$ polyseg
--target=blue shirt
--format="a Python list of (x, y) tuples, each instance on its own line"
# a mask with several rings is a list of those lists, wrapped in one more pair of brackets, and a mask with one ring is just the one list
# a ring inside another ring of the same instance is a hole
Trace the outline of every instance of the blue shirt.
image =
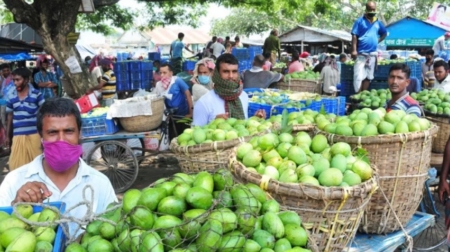
[(183, 42), (178, 39), (173, 42), (172, 42), (171, 46), (172, 50), (172, 57), (175, 58), (180, 58), (182, 57), (182, 53), (185, 46)]
[(178, 77), (175, 77), (175, 81), (174, 83), (170, 88), (168, 93), (172, 95), (172, 99), (167, 99), (166, 97), (166, 103), (169, 107), (170, 108), (178, 108), (176, 112), (175, 111), (175, 115), (184, 116), (188, 114), (189, 112), (189, 108), (185, 94), (185, 90), (189, 90), (189, 86), (182, 79)]
[(387, 31), (383, 24), (377, 19), (372, 24), (364, 15), (356, 20), (354, 24), (352, 29), (351, 34), (356, 36), (358, 40), (357, 43), (357, 53), (371, 53), (377, 51), (378, 42), (378, 38), (383, 35), (387, 33)]
[[(56, 202), (58, 201), (66, 203), (66, 210), (83, 201), (83, 190), (86, 185), (92, 186), (94, 195), (93, 196), (93, 212), (98, 214), (104, 211), (111, 202), (118, 202), (115, 193), (110, 181), (104, 174), (89, 166), (80, 158), (78, 170), (75, 177), (71, 180), (65, 189), (61, 192), (58, 188), (45, 173), (42, 165), (43, 155), (39, 155), (30, 163), (10, 172), (5, 178), (0, 187), (0, 206), (11, 206), (11, 202), (15, 199), (17, 192), (25, 183), (35, 181), (44, 183), (52, 194), (49, 199), (49, 202)], [(70, 212), (70, 216), (80, 219), (86, 214), (87, 209), (85, 205), (81, 205)], [(73, 235), (78, 225), (72, 222), (69, 226), (69, 232)], [(86, 190), (88, 200), (91, 200), (91, 190)]]
[(22, 100), (19, 99), (16, 88), (11, 88), (7, 94), (6, 113), (13, 113), (13, 135), (29, 135), (38, 133), (36, 123), (36, 116), (40, 106), (44, 103), (44, 99), (42, 94), (30, 84), (28, 84), (29, 89), (28, 96)]
[[(36, 84), (38, 84), (42, 82), (46, 82), (50, 81), (58, 85), (59, 86), (60, 85), (58, 80), (56, 77), (56, 75), (51, 72), (47, 72), (45, 76), (44, 75), (42, 72), (43, 71), (40, 71), (34, 75), (34, 80)], [(46, 99), (51, 98), (55, 96), (54, 91), (53, 93), (53, 88), (40, 88), (40, 91), (43, 95), (45, 100)]]

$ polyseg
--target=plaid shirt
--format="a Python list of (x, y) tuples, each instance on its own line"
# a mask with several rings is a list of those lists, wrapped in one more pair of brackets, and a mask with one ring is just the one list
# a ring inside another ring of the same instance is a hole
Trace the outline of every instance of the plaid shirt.
[[(50, 81), (60, 86), (60, 84), (54, 73), (47, 71), (45, 77), (44, 74), (41, 72), (43, 71), (40, 71), (34, 75), (34, 81), (37, 85), (38, 84), (42, 82), (46, 82)], [(40, 88), (40, 91), (44, 97), (44, 99), (55, 97), (55, 92), (54, 94), (53, 88), (49, 88), (45, 87), (47, 88)]]

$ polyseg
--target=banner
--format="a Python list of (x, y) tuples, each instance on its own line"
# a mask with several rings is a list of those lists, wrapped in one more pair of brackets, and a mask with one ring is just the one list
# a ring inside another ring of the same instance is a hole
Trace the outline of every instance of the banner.
[(428, 22), (445, 29), (450, 29), (450, 8), (446, 5), (434, 2), (429, 15), (427, 21)]

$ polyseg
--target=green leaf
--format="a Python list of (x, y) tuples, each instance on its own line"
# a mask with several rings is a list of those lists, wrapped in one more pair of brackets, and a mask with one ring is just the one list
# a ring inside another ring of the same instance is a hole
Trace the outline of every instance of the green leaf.
[(323, 103), (322, 105), (319, 113), (323, 115), (326, 115), (327, 113), (325, 109), (325, 105)]
[(355, 154), (354, 152), (355, 157), (356, 157), (362, 160), (370, 165), (370, 160), (368, 158), (368, 151), (366, 149), (359, 147), (356, 150)]

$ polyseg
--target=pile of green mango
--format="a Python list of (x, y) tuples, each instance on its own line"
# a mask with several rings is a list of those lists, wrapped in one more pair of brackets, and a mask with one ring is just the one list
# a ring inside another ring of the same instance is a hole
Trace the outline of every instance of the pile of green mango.
[(433, 89), (429, 90), (425, 89), (418, 93), (411, 93), (411, 97), (422, 103), (426, 104), (423, 106), (425, 110), (433, 114), (444, 115), (450, 115), (450, 94), (446, 94), (443, 90)]
[(320, 73), (318, 72), (314, 72), (311, 70), (305, 70), (307, 71), (294, 72), (290, 74), (286, 74), (284, 77), (285, 82), (286, 81), (289, 81), (290, 79), (295, 80), (295, 79), (308, 80), (315, 80), (319, 79), (320, 75)]
[(282, 62), (276, 62), (274, 66), (272, 67), (275, 68), (285, 68), (287, 66), (286, 63)]
[(115, 222), (117, 226), (97, 220), (88, 225), (80, 243), (72, 243), (66, 248), (66, 252), (96, 251), (109, 252), (147, 251), (158, 252), (170, 251), (174, 252), (247, 251), (269, 251), (282, 252), (310, 251), (305, 249), (308, 239), (308, 234), (301, 226), (301, 218), (294, 212), (280, 210), (280, 205), (274, 200), (268, 199), (264, 191), (258, 186), (251, 184), (234, 184), (232, 174), (227, 169), (220, 169), (215, 173), (201, 172), (194, 175), (190, 175), (183, 173), (177, 173), (170, 180), (162, 179), (155, 182), (151, 188), (146, 188), (141, 191), (134, 189), (128, 190), (123, 197), (122, 207), (108, 213), (104, 217)]
[(384, 89), (374, 90), (374, 89), (370, 91), (365, 90), (358, 94), (353, 95), (351, 98), (359, 103), (361, 107), (372, 108), (384, 107), (387, 101), (388, 101), (393, 98), (389, 89)]
[[(36, 251), (43, 252), (52, 252), (56, 234), (56, 226), (44, 227), (33, 227), (15, 217), (14, 213), (11, 215), (0, 210), (0, 251), (15, 252), (15, 251), (26, 252), (32, 252)], [(42, 222), (58, 220), (59, 218), (59, 214), (50, 209), (45, 208), (40, 212), (34, 213), (32, 205), (18, 205), (16, 211), (23, 217), (32, 222)]]
[[(315, 124), (321, 119), (327, 119), (328, 123), (332, 121), (336, 118), (336, 115), (331, 113), (327, 114), (324, 115), (316, 111), (314, 111), (310, 109), (307, 109), (303, 111), (292, 112), (288, 114), (288, 125), (306, 125)], [(272, 124), (277, 124), (281, 123), (282, 119), (282, 114), (277, 114), (279, 115), (274, 115), (269, 118), (268, 121), (274, 123)]]
[[(381, 66), (384, 65), (388, 65), (398, 63), (412, 62), (417, 61), (416, 59), (412, 59), (408, 58), (409, 59), (397, 59), (393, 60), (387, 59), (382, 59), (377, 61), (377, 64)], [(346, 65), (350, 65), (353, 66), (355, 62), (354, 60), (349, 60), (345, 62)]]

